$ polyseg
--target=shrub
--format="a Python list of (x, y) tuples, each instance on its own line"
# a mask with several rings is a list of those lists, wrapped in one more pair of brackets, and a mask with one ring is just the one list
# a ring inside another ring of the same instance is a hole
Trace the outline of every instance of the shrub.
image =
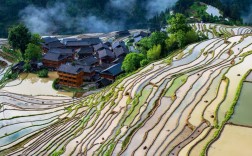
[(40, 70), (38, 73), (38, 75), (40, 78), (44, 78), (48, 77), (48, 70), (46, 69), (42, 69), (44, 70)]
[(25, 72), (29, 72), (31, 70), (31, 66), (30, 63), (26, 62), (24, 65), (24, 70)]
[(135, 71), (136, 70), (140, 67), (140, 62), (144, 59), (144, 55), (143, 54), (133, 53), (129, 53), (125, 58), (122, 65), (122, 70), (123, 70), (128, 73), (131, 72)]
[(155, 45), (154, 47), (147, 52), (147, 58), (152, 61), (156, 60), (160, 58), (161, 51), (162, 49), (161, 45), (156, 45), (158, 46)]
[(149, 62), (149, 60), (145, 59), (143, 59), (140, 63), (141, 67), (142, 67), (146, 66)]

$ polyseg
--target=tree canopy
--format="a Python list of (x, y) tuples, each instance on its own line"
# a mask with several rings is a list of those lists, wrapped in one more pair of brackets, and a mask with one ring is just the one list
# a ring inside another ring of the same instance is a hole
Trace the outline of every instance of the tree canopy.
[(179, 31), (181, 31), (186, 32), (191, 30), (192, 28), (189, 26), (188, 25), (186, 21), (186, 17), (182, 14), (178, 13), (177, 14), (168, 20), (168, 25), (169, 25), (168, 29), (168, 33), (172, 33), (170, 34), (177, 33)]
[(151, 62), (152, 61), (156, 60), (160, 58), (162, 48), (161, 45), (154, 45), (152, 49), (150, 49), (147, 53), (147, 60), (148, 58)]
[(30, 60), (41, 60), (42, 56), (42, 51), (40, 47), (41, 46), (36, 45), (32, 43), (29, 43), (26, 50), (25, 51), (25, 59), (29, 61)]
[(22, 54), (24, 54), (27, 47), (28, 43), (30, 43), (31, 39), (31, 34), (27, 27), (23, 24), (19, 24), (17, 25), (16, 25), (10, 28), (9, 31), (8, 39), (9, 43), (14, 50), (20, 49), (18, 50), (20, 50)]
[(144, 58), (145, 58), (143, 54), (135, 53), (129, 53), (125, 58), (122, 65), (122, 69), (126, 72), (128, 73), (136, 70), (141, 66), (140, 63)]

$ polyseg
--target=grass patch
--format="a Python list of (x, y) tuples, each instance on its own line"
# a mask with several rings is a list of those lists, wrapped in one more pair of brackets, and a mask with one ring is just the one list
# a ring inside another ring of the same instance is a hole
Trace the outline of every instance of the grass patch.
[(143, 106), (145, 102), (148, 98), (151, 93), (152, 89), (144, 89), (142, 92), (142, 94), (139, 99), (137, 104), (136, 102), (134, 106), (133, 104), (132, 107), (131, 107), (133, 111), (131, 113), (126, 120), (124, 124), (126, 125), (130, 125), (131, 123), (135, 118), (139, 112), (141, 107), (142, 106)]
[(185, 84), (188, 78), (188, 75), (183, 75), (175, 79), (171, 87), (169, 88), (168, 89), (165, 94), (166, 97), (170, 97), (174, 96), (174, 95), (178, 88), (179, 88), (184, 84)]

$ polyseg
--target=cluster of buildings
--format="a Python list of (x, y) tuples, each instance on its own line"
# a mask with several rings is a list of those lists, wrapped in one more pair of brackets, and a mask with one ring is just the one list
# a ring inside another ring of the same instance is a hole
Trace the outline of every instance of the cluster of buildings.
[[(125, 72), (121, 69), (122, 63), (126, 55), (130, 52), (138, 52), (135, 48), (140, 40), (145, 37), (149, 36), (149, 33), (143, 32), (142, 31), (136, 33), (130, 37), (130, 41), (126, 45), (124, 41), (107, 42), (103, 42), (98, 38), (69, 38), (59, 39), (56, 37), (43, 37), (42, 40), (43, 40), (42, 45), (43, 53), (42, 62), (36, 61), (35, 60), (30, 62), (33, 72), (42, 68), (46, 68), (49, 70), (58, 72), (59, 78), (58, 84), (60, 85), (72, 87), (81, 87), (86, 84), (89, 84), (89, 82), (99, 88), (104, 87), (114, 82), (117, 76)], [(16, 72), (20, 72), (24, 71), (24, 66), (25, 62), (21, 61), (12, 67), (12, 70)], [(122, 32), (116, 33), (115, 37), (126, 36), (130, 35), (128, 31), (120, 31)]]
[(59, 77), (59, 84), (72, 87), (80, 87), (86, 82), (96, 82), (97, 87), (103, 87), (108, 85), (112, 83), (118, 75), (122, 74), (123, 72), (121, 68), (124, 57), (130, 52), (127, 47), (123, 41), (117, 41), (113, 43), (108, 42), (104, 43), (98, 38), (84, 38), (80, 39), (74, 38), (67, 38), (60, 40), (55, 37), (44, 37), (42, 46), (44, 54), (42, 60), (43, 66), (51, 70), (57, 70)]

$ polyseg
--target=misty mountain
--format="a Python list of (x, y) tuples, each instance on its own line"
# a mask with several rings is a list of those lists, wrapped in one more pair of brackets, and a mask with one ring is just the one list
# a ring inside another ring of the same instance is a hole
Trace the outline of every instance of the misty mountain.
[[(151, 26), (160, 25), (159, 20), (164, 20), (165, 15), (163, 12), (168, 12), (167, 8), (175, 7), (179, 12), (183, 12), (183, 9), (195, 1), (200, 1), (198, 0), (123, 0), (67, 0), (63, 1), (57, 0), (0, 0), (0, 37), (6, 37), (7, 35), (8, 27), (16, 23), (21, 22), (25, 23), (28, 28), (33, 32), (36, 32), (42, 34), (74, 34), (88, 32), (104, 32), (134, 28), (147, 28)], [(199, 0), (217, 7), (224, 12), (225, 16), (230, 17), (236, 20), (241, 20), (241, 16), (248, 24), (250, 20), (251, 4), (250, 0)], [(154, 20), (148, 20), (150, 19), (156, 19)]]

